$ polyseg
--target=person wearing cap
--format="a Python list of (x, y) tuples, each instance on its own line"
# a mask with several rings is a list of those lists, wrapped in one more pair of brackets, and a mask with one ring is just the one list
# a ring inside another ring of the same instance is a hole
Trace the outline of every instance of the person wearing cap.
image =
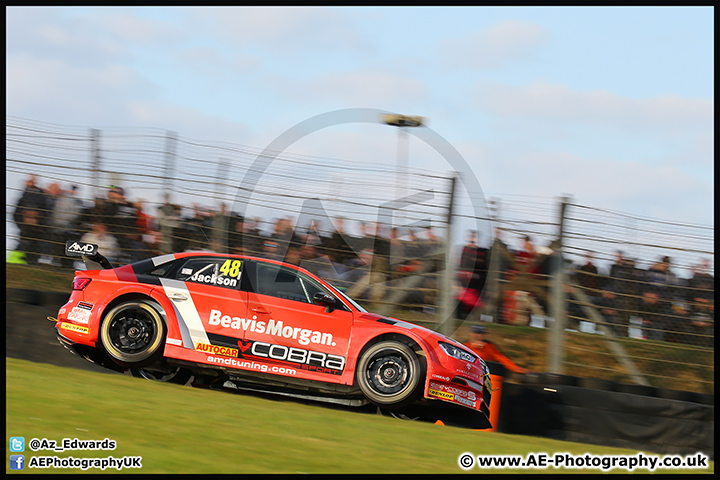
[(506, 369), (516, 373), (528, 373), (528, 370), (518, 365), (500, 351), (496, 344), (484, 338), (487, 331), (486, 327), (482, 325), (472, 325), (470, 329), (470, 341), (464, 344), (467, 347), (476, 353), (487, 362), (494, 362), (501, 363)]

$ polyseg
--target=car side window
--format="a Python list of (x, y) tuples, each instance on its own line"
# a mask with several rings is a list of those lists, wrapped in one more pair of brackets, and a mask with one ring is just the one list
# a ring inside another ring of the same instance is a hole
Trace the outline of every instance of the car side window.
[[(331, 293), (316, 281), (305, 274), (292, 269), (273, 264), (259, 263), (256, 268), (256, 279), (254, 288), (257, 293), (300, 302), (314, 304), (313, 297), (317, 292)], [(348, 310), (341, 302), (337, 302), (339, 309)]]
[(306, 283), (302, 282), (296, 271), (276, 265), (270, 264), (258, 263), (256, 268), (257, 278), (255, 284), (255, 289), (257, 293), (270, 296), (291, 300), (307, 303), (311, 303), (312, 293), (308, 292)]
[(149, 273), (149, 275), (161, 277), (165, 276), (167, 274), (170, 267), (166, 265), (157, 268), (153, 270)]
[(242, 261), (235, 259), (219, 257), (204, 257), (202, 258), (191, 258), (179, 268), (176, 274), (176, 278), (181, 281), (217, 286), (235, 289), (239, 288), (242, 272)]

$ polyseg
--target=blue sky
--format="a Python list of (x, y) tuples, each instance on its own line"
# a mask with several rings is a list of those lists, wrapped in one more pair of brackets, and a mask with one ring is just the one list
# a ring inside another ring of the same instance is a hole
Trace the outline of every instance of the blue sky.
[[(429, 127), (453, 144), (471, 166), (486, 196), (529, 195), (548, 197), (570, 194), (577, 203), (648, 217), (714, 225), (714, 10), (710, 7), (535, 7), (380, 7), (252, 8), (102, 7), (88, 8), (6, 7), (6, 114), (37, 121), (94, 128), (149, 127), (175, 131), (184, 138), (243, 144), (262, 149), (288, 128), (313, 116), (344, 108), (370, 108), (426, 117)], [(397, 134), (385, 125), (335, 128), (302, 140), (289, 149), (295, 153), (351, 160), (395, 163)], [(437, 168), (437, 159), (411, 138), (409, 153), (412, 167)]]

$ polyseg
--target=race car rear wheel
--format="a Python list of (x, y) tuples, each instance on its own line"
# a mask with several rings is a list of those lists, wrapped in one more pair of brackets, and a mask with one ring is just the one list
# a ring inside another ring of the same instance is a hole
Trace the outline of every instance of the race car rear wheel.
[(121, 303), (110, 310), (104, 317), (100, 330), (100, 339), (109, 356), (117, 363), (124, 366), (139, 368), (153, 362), (161, 354), (166, 332), (165, 324), (159, 312), (160, 308), (156, 303), (148, 300), (132, 300)]
[(356, 376), (359, 387), (368, 400), (379, 406), (391, 409), (401, 408), (416, 400), (423, 386), (424, 372), (423, 364), (413, 350), (406, 344), (393, 340), (383, 341), (371, 346), (363, 353), (358, 362), (356, 372)]

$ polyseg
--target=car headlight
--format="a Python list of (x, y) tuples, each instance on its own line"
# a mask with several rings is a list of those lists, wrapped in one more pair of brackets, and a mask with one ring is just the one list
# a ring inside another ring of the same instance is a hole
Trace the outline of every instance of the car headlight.
[(482, 370), (484, 375), (490, 375), (490, 371), (489, 368), (485, 362), (482, 358), (480, 358), (480, 362)]
[(492, 384), (491, 375), (489, 368), (485, 362), (482, 358), (480, 358), (480, 362), (483, 372), (483, 374), (485, 385), (490, 392), (494, 391), (493, 390)]
[(440, 346), (446, 354), (450, 356), (470, 363), (473, 363), (479, 358), (471, 354), (466, 351), (455, 346), (444, 342), (438, 342)]

